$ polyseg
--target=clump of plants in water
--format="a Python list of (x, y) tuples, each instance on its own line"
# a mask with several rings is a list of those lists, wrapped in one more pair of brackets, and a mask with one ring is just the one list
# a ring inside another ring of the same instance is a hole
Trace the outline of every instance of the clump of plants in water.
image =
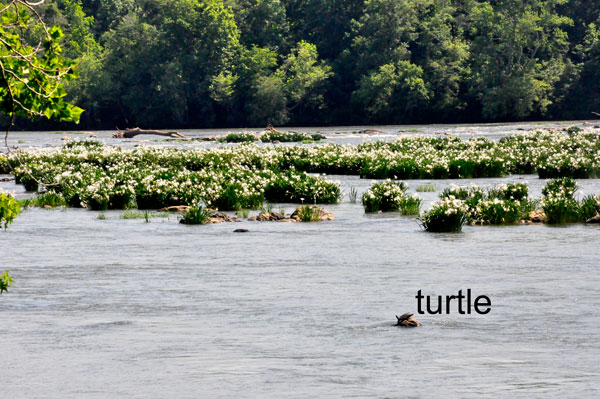
[(43, 193), (39, 194), (33, 198), (22, 200), (21, 199), (20, 204), (24, 207), (35, 207), (54, 208), (58, 207), (67, 206), (67, 203), (63, 196), (53, 191), (48, 191)]
[(9, 271), (4, 271), (0, 276), (0, 294), (4, 293), (2, 292), (7, 292), (9, 287), (11, 287), (13, 283), (12, 277), (9, 275)]
[(591, 218), (599, 214), (600, 214), (600, 195), (592, 196), (594, 195), (589, 195), (584, 197), (580, 205), (580, 217), (581, 221), (586, 221)]
[(19, 202), (13, 198), (11, 194), (0, 191), (0, 227), (6, 229), (14, 220), (21, 212), (21, 208)]
[(362, 195), (362, 203), (366, 212), (389, 211), (394, 211), (399, 209), (401, 200), (405, 197), (405, 193), (408, 187), (404, 182), (393, 182), (388, 180), (383, 182), (374, 182), (366, 192)]
[(575, 223), (584, 220), (584, 213), (589, 211), (589, 199), (586, 204), (586, 210), (582, 213), (582, 207), (575, 198), (575, 194), (578, 188), (577, 183), (571, 178), (564, 177), (552, 180), (546, 184), (542, 191), (541, 205), (546, 217), (547, 223), (554, 224)]
[(423, 213), (419, 219), (424, 229), (429, 232), (460, 232), (467, 221), (468, 217), (469, 208), (465, 201), (451, 196), (443, 198), (439, 201), (434, 203), (431, 209)]
[(168, 218), (170, 213), (166, 212), (151, 212), (147, 210), (141, 211), (137, 211), (131, 210), (123, 213), (120, 216), (121, 219), (145, 219), (146, 223), (152, 218)]
[(321, 209), (317, 206), (304, 205), (297, 208), (296, 213), (302, 222), (318, 222), (320, 219)]
[(353, 204), (357, 202), (358, 192), (356, 188), (355, 187), (351, 187), (348, 194), (350, 203), (354, 203)]
[(433, 184), (429, 183), (428, 184), (422, 185), (417, 187), (416, 190), (418, 192), (434, 192), (435, 190), (435, 188)]
[(399, 211), (405, 215), (413, 215), (419, 213), (422, 200), (417, 194), (411, 196), (407, 196), (406, 191), (408, 187), (405, 183), (386, 180), (387, 181), (373, 183), (369, 189), (362, 195), (362, 202), (366, 212), (376, 212)]
[(258, 140), (256, 136), (254, 134), (248, 133), (231, 133), (219, 138), (219, 142), (232, 143), (249, 143), (254, 142)]
[(473, 224), (490, 224), (495, 225), (515, 223), (524, 218), (528, 217), (529, 212), (534, 208), (533, 203), (528, 200), (528, 186), (523, 183), (512, 183), (508, 184), (504, 184), (485, 190), (475, 185), (464, 187), (453, 186), (444, 190), (440, 196), (442, 198), (455, 198), (463, 201), (468, 209), (467, 216), (467, 222)]
[(80, 148), (78, 149), (93, 150), (100, 149), (104, 147), (104, 143), (98, 140), (90, 139), (82, 139), (84, 140), (77, 139), (73, 139), (75, 140), (70, 140), (66, 142), (63, 146), (63, 148), (68, 149), (75, 149)]
[(185, 212), (180, 221), (180, 223), (194, 225), (205, 224), (209, 219), (211, 214), (210, 210), (200, 205), (196, 205), (191, 207)]
[(319, 134), (294, 133), (276, 132), (264, 132), (260, 137), (261, 142), (276, 142), (274, 141), (283, 142), (315, 142), (320, 141), (323, 137)]

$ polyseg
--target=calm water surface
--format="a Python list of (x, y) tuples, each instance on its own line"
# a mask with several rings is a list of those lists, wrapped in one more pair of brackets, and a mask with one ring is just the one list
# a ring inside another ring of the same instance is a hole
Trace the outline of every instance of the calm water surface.
[[(346, 196), (341, 204), (326, 207), (336, 215), (335, 222), (303, 224), (245, 222), (206, 226), (182, 226), (177, 219), (120, 220), (118, 211), (106, 212), (107, 220), (98, 220), (96, 212), (77, 209), (61, 210), (28, 209), (7, 230), (0, 232), (0, 269), (10, 268), (15, 286), (0, 298), (2, 357), (0, 380), (5, 398), (178, 398), (385, 397), (594, 398), (600, 396), (600, 250), (600, 227), (579, 225), (561, 226), (466, 227), (462, 234), (427, 234), (413, 218), (393, 215), (365, 215), (360, 204), (351, 204)], [(431, 295), (451, 295), (468, 288), (492, 298), (492, 312), (486, 315), (441, 315), (421, 315), (422, 329), (401, 329), (392, 326), (396, 314), (416, 310), (416, 291)], [(528, 180), (533, 196), (538, 196), (545, 182), (532, 175), (471, 181), (481, 185)], [(352, 186), (361, 194), (372, 181), (334, 175), (347, 193)], [(451, 181), (434, 181), (435, 193), (422, 193), (427, 207)], [(600, 193), (600, 180), (580, 180), (584, 194)], [(58, 145), (61, 135), (37, 134), (43, 145)], [(4, 190), (23, 191), (12, 183), (1, 183)], [(234, 228), (249, 228), (248, 234), (233, 234)], [(426, 181), (409, 181), (410, 191)], [(471, 126), (464, 130), (489, 130)], [(19, 132), (12, 140), (28, 136)], [(293, 204), (282, 204), (291, 213)]]

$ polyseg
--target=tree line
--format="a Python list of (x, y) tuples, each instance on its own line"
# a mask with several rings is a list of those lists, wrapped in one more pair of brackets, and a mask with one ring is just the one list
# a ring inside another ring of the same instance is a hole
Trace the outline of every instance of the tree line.
[[(67, 100), (85, 110), (81, 117), (82, 128), (96, 129), (121, 127), (176, 128), (236, 127), (276, 125), (334, 125), (504, 121), (540, 119), (587, 119), (600, 109), (600, 2), (593, 0), (150, 0), (57, 0), (42, 5), (40, 14), (49, 25), (60, 25), (65, 34), (60, 43), (65, 56), (77, 61), (79, 78), (66, 83)], [(19, 121), (18, 127), (34, 128), (37, 122)]]

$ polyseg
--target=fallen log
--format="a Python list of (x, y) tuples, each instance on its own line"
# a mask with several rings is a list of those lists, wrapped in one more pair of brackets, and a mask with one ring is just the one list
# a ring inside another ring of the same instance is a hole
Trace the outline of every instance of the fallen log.
[(185, 136), (176, 131), (147, 130), (136, 127), (136, 128), (121, 130), (119, 129), (117, 134), (113, 135), (113, 138), (132, 138), (138, 135), (157, 135), (170, 137), (177, 138), (186, 138)]

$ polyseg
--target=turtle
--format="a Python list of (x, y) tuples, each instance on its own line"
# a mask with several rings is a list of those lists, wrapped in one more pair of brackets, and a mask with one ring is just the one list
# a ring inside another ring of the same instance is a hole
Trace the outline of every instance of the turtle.
[(407, 312), (400, 316), (396, 315), (397, 321), (397, 322), (396, 326), (407, 327), (415, 327), (422, 326), (422, 324), (418, 321), (416, 319), (412, 318), (413, 314), (414, 313)]

